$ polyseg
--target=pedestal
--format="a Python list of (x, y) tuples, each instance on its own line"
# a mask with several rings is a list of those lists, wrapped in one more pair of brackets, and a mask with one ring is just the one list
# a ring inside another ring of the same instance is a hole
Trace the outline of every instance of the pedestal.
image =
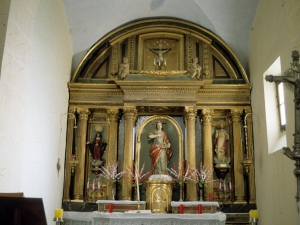
[(172, 190), (173, 182), (162, 179), (154, 179), (156, 180), (147, 181), (145, 182), (146, 186), (146, 198), (147, 208), (151, 210), (152, 213), (167, 213), (169, 212), (171, 208), (170, 203), (171, 205), (172, 195)]

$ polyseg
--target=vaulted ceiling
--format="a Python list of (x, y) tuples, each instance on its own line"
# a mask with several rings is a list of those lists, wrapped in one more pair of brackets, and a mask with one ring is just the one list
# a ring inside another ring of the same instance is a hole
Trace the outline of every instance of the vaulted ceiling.
[(87, 51), (102, 37), (109, 32), (118, 27), (131, 21), (147, 18), (171, 17), (188, 21), (199, 25), (209, 30), (217, 35), (229, 46), (239, 59), (247, 71), (247, 66), (248, 46), (253, 20), (259, 0), (248, 0), (244, 1), (238, 0), (120, 0), (87, 0), (83, 1), (63, 0), (69, 26), (73, 51), (73, 72)]

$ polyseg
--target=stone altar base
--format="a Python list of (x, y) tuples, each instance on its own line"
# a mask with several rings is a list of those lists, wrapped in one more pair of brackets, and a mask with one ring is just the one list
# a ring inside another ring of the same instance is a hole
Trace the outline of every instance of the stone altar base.
[[(108, 212), (109, 210), (109, 204), (113, 204), (113, 212), (122, 212), (138, 210), (138, 201), (121, 200), (115, 201), (117, 200), (99, 200), (95, 203), (98, 204), (98, 211), (103, 212)], [(139, 202), (140, 208), (140, 210), (145, 210), (146, 208), (146, 203), (145, 201), (141, 201)]]

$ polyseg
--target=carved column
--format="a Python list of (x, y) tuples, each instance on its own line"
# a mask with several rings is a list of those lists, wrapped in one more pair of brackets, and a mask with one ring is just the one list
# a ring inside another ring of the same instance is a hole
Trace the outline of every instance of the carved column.
[[(190, 168), (196, 168), (196, 156), (195, 127), (196, 116), (197, 114), (196, 109), (193, 107), (185, 107), (185, 120), (187, 131), (187, 144), (186, 149), (187, 147), (186, 165), (189, 165)], [(193, 182), (188, 182), (187, 185), (187, 198), (186, 196), (187, 201), (196, 201), (197, 199), (197, 188), (195, 183)]]
[[(124, 149), (123, 170), (125, 170), (127, 166), (129, 168), (133, 166), (133, 150), (132, 152), (133, 146), (133, 142), (132, 144), (133, 136), (133, 129), (135, 122), (137, 114), (137, 111), (135, 107), (124, 107), (123, 109), (125, 121), (125, 134)], [(132, 178), (124, 177), (122, 179), (122, 200), (131, 200), (131, 188)]]
[(65, 171), (64, 188), (63, 201), (70, 201), (70, 194), (71, 174), (71, 167), (69, 163), (71, 160), (72, 151), (73, 143), (74, 130), (75, 120), (74, 110), (70, 110), (68, 116), (67, 131), (66, 150), (65, 162), (66, 161), (65, 167)]
[[(247, 133), (247, 140), (248, 156), (250, 161), (251, 159), (252, 163), (251, 165), (250, 165), (248, 177), (249, 189), (249, 203), (253, 203), (252, 204), (256, 203), (255, 194), (255, 186), (254, 167), (254, 161), (253, 142), (253, 135), (252, 118), (252, 114), (251, 112), (249, 109), (248, 113), (246, 110), (247, 119), (246, 117)], [(251, 114), (247, 114), (250, 113), (251, 113)]]
[(231, 114), (233, 123), (233, 141), (234, 161), (234, 170), (235, 186), (234, 184), (235, 192), (235, 203), (245, 203), (244, 182), (243, 166), (241, 162), (243, 158), (242, 140), (241, 129), (241, 115), (242, 111), (234, 109), (235, 110), (231, 110)]
[[(203, 165), (207, 168), (213, 168), (213, 155), (212, 136), (212, 115), (214, 111), (214, 110), (207, 109), (203, 109), (202, 112), (202, 139), (202, 145), (203, 153), (202, 157)], [(209, 182), (204, 190), (204, 200), (208, 200), (208, 198), (210, 191), (212, 194), (213, 190), (213, 182)]]
[(87, 123), (89, 114), (89, 110), (87, 109), (80, 109), (79, 112), (78, 134), (78, 140), (76, 148), (76, 159), (78, 159), (79, 163), (76, 167), (75, 171), (74, 192), (74, 199), (77, 200), (83, 200), (84, 192), (84, 184), (85, 164), (86, 143), (87, 125)]

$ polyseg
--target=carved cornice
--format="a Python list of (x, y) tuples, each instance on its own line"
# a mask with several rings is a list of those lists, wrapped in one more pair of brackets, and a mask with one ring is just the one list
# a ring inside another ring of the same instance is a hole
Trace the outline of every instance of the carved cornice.
[(125, 93), (131, 92), (135, 92), (152, 93), (195, 93), (199, 90), (196, 88), (187, 88), (177, 87), (179, 88), (173, 87), (153, 87), (149, 88), (143, 87), (126, 87), (122, 88)]
[(250, 96), (250, 90), (220, 90), (222, 91), (216, 90), (200, 90), (197, 92), (197, 96)]
[(122, 90), (118, 89), (103, 89), (101, 90), (71, 90), (71, 95), (81, 95), (88, 96), (86, 95), (101, 96), (122, 96), (123, 94)]

